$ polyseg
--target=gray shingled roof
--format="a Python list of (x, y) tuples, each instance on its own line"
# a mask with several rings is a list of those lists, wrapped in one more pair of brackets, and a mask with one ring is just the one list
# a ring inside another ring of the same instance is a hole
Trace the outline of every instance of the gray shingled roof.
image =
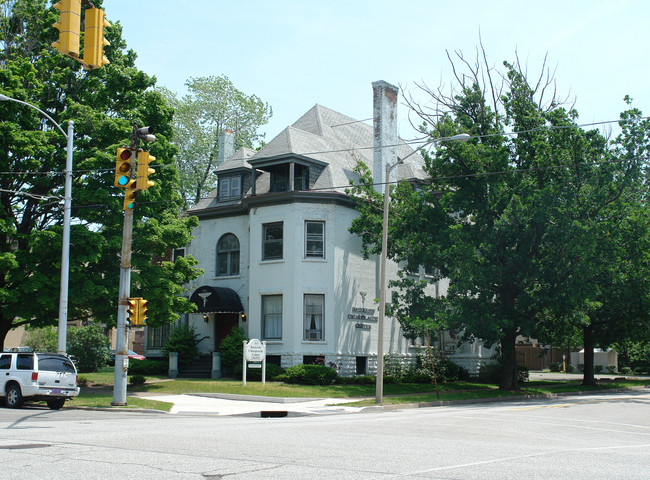
[[(364, 162), (372, 172), (373, 161), (373, 130), (372, 126), (317, 104), (308, 111), (292, 125), (285, 129), (260, 150), (256, 152), (249, 149), (240, 149), (215, 170), (218, 175), (227, 171), (243, 168), (252, 169), (252, 165), (261, 165), (266, 160), (272, 160), (280, 157), (301, 156), (326, 165), (315, 184), (314, 189), (342, 192), (349, 187), (350, 181), (358, 181), (358, 175), (353, 171), (359, 161)], [(421, 178), (425, 175), (422, 169), (423, 161), (419, 154), (413, 154), (405, 164), (398, 167), (397, 172), (399, 178)], [(216, 192), (212, 192), (209, 196), (191, 209), (192, 211), (215, 206)], [(256, 191), (257, 195), (267, 193), (269, 183), (262, 178), (269, 175), (265, 172), (259, 177)], [(410, 146), (401, 141), (396, 153), (402, 159), (413, 152)]]

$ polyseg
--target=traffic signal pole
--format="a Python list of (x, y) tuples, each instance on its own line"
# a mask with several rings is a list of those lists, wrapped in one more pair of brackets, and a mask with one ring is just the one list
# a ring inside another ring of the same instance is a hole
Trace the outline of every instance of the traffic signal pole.
[(127, 345), (127, 310), (129, 305), (130, 291), (131, 261), (133, 222), (133, 209), (125, 210), (120, 268), (118, 309), (117, 322), (116, 349), (114, 375), (114, 388), (112, 405), (126, 405), (128, 360)]
[[(120, 266), (119, 289), (114, 377), (113, 406), (126, 406), (128, 361), (128, 343), (127, 339), (128, 331), (128, 313), (130, 302), (131, 266), (135, 197), (139, 191), (136, 184), (140, 183), (141, 189), (147, 189), (155, 183), (148, 181), (148, 175), (154, 172), (148, 169), (149, 159), (156, 160), (147, 153), (138, 150), (139, 139), (150, 143), (156, 140), (151, 127), (145, 127), (138, 129), (134, 123), (130, 148), (119, 148), (117, 152), (115, 186), (125, 189), (123, 237)], [(145, 179), (138, 179), (134, 172), (141, 155), (147, 168), (139, 174), (145, 175)], [(136, 154), (135, 159), (130, 155), (122, 155), (126, 151)], [(144, 313), (147, 302), (138, 304), (138, 308), (143, 307)], [(127, 199), (131, 191), (134, 198)], [(130, 165), (124, 166), (127, 159)]]

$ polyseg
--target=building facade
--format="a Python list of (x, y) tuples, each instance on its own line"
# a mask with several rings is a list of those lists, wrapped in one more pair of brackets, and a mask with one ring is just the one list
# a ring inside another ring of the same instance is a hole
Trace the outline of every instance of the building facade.
[[(342, 375), (371, 374), (375, 372), (377, 352), (379, 258), (363, 259), (361, 239), (350, 233), (349, 228), (357, 213), (345, 189), (360, 178), (354, 170), (361, 161), (373, 172), (383, 172), (373, 162), (373, 127), (322, 106), (316, 105), (257, 152), (250, 150), (228, 151), (234, 143), (228, 132), (222, 141), (224, 158), (215, 170), (219, 187), (187, 213), (200, 218), (192, 241), (181, 254), (191, 254), (206, 273), (187, 288), (198, 310), (184, 318), (203, 339), (198, 346), (203, 355), (218, 353), (219, 342), (235, 325), (242, 326), (249, 337), (267, 341), (267, 361), (286, 367), (319, 359), (327, 364), (335, 364)], [(405, 339), (397, 321), (387, 317), (385, 321), (383, 351), (402, 362), (410, 362), (423, 350), (422, 342)], [(394, 169), (396, 178), (408, 180), (423, 177), (422, 158), (400, 140), (396, 149), (397, 158), (410, 158)], [(155, 355), (165, 334), (149, 328), (147, 354)], [(470, 352), (467, 360), (459, 362), (475, 371), (477, 361), (488, 358), (492, 351)], [(431, 285), (431, 295), (445, 295), (446, 284)], [(396, 275), (397, 266), (389, 262), (387, 277)]]

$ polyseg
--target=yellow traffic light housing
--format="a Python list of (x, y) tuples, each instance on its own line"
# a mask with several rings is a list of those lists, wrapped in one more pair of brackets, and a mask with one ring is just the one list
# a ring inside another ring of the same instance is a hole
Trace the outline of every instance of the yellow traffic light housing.
[(148, 301), (142, 298), (139, 298), (138, 317), (138, 325), (145, 325), (147, 320), (148, 312)]
[(129, 149), (125, 148), (118, 148), (117, 150), (115, 176), (114, 186), (122, 188), (126, 188), (131, 178), (131, 173), (133, 169), (133, 165), (132, 156), (133, 152)]
[(148, 152), (140, 151), (137, 156), (137, 190), (146, 190), (150, 187), (154, 185), (154, 182), (149, 180), (149, 175), (154, 174), (155, 170), (149, 167), (150, 162), (155, 162), (156, 157), (151, 156)]
[(105, 13), (103, 9), (94, 8), (87, 8), (85, 12), (84, 46), (83, 59), (85, 66), (89, 68), (98, 68), (110, 63), (104, 55), (104, 47), (111, 44), (105, 38), (104, 28), (112, 25), (105, 19)]
[(75, 58), (79, 58), (79, 44), (81, 11), (81, 0), (61, 0), (52, 6), (60, 11), (60, 19), (52, 25), (59, 30), (59, 39), (51, 44), (63, 54)]
[(133, 210), (135, 206), (135, 200), (138, 194), (138, 190), (135, 187), (135, 181), (131, 180), (131, 184), (125, 191), (125, 195), (123, 205), (123, 210)]
[(128, 319), (131, 325), (145, 325), (147, 318), (148, 311), (147, 309), (148, 301), (140, 297), (135, 297), (133, 298), (129, 298), (128, 303), (128, 310), (127, 308)]
[(132, 324), (137, 324), (139, 316), (139, 298), (131, 298), (128, 300), (127, 317), (128, 321)]

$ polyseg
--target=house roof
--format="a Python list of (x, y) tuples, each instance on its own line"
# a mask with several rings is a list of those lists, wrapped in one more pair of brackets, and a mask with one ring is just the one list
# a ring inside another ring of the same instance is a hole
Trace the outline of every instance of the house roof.
[[(258, 151), (247, 149), (240, 149), (214, 171), (218, 175), (233, 173), (244, 168), (251, 172), (253, 167), (258, 168), (274, 163), (284, 158), (299, 158), (324, 168), (311, 189), (344, 193), (351, 181), (356, 182), (360, 176), (353, 171), (360, 160), (372, 171), (373, 164), (373, 127), (367, 124), (340, 113), (317, 104)], [(400, 139), (397, 151), (398, 157), (403, 158), (410, 154), (408, 162), (397, 167), (398, 178), (424, 178), (423, 161), (419, 154), (412, 154), (414, 150)], [(211, 192), (205, 199), (190, 209), (190, 213), (218, 206), (216, 202), (216, 192)], [(268, 179), (263, 178), (269, 173), (257, 174), (256, 195), (268, 194), (269, 184)]]

